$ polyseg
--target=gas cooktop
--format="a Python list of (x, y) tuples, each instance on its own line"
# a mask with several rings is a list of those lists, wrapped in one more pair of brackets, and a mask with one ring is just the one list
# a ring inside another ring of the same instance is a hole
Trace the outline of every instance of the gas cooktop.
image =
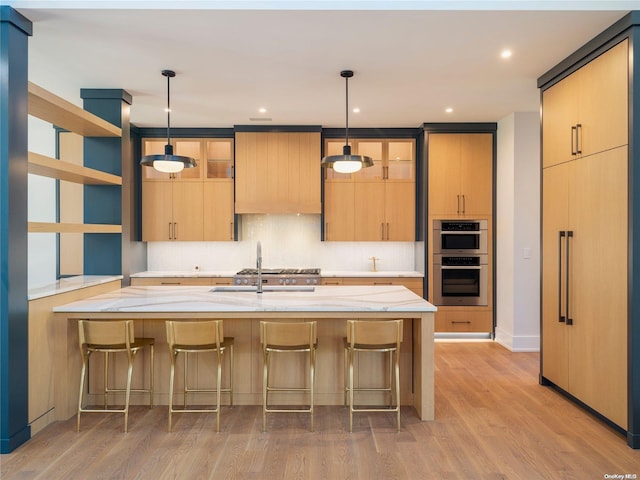
[[(304, 269), (262, 269), (262, 274), (265, 275), (320, 275), (320, 268), (308, 268)], [(257, 275), (259, 269), (255, 268), (245, 268), (236, 273), (236, 275)]]
[[(318, 285), (320, 278), (320, 268), (288, 269), (283, 268), (279, 269), (262, 269), (262, 284), (270, 285)], [(247, 268), (239, 271), (234, 277), (234, 284), (239, 285), (253, 285), (257, 284), (258, 268)]]

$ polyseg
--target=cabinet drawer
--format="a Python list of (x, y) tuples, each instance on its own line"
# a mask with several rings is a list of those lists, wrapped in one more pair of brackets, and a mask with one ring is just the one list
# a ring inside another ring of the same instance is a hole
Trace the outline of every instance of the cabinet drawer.
[(439, 310), (435, 314), (435, 332), (492, 332), (492, 311), (479, 311), (475, 310), (465, 311), (460, 310), (454, 311)]

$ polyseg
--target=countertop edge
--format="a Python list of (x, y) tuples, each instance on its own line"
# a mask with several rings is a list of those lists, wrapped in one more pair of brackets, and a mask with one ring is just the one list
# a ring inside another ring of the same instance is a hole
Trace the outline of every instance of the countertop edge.
[[(233, 277), (237, 271), (203, 271), (197, 272), (175, 271), (144, 271), (131, 274), (131, 278), (161, 278), (165, 277), (180, 278), (210, 278)], [(340, 271), (329, 270), (325, 271), (321, 271), (321, 278), (351, 277), (357, 278), (378, 277), (413, 278), (424, 278), (424, 274), (416, 271), (379, 271), (375, 272), (365, 271)]]
[(103, 276), (93, 275), (81, 275), (72, 277), (60, 279), (54, 283), (30, 289), (28, 290), (27, 300), (30, 301), (82, 289), (123, 279), (122, 275)]

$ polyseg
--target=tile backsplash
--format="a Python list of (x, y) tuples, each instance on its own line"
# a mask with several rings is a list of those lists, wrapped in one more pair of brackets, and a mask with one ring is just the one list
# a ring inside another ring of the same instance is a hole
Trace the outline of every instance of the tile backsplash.
[(262, 242), (263, 268), (307, 268), (318, 267), (324, 270), (336, 271), (369, 271), (372, 267), (371, 257), (376, 256), (377, 271), (423, 271), (423, 267), (416, 266), (416, 258), (421, 259), (417, 242), (321, 242), (321, 215), (241, 215), (238, 242), (149, 242), (147, 251), (148, 271), (189, 271), (198, 266), (201, 271), (232, 271), (255, 266), (257, 241)]

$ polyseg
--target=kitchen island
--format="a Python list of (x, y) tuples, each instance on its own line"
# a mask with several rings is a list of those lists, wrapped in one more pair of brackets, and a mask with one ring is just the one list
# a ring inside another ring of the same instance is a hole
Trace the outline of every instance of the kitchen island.
[[(192, 286), (136, 286), (122, 289), (53, 308), (61, 321), (68, 321), (68, 370), (60, 381), (67, 394), (57, 407), (70, 417), (75, 413), (80, 364), (77, 342), (77, 319), (135, 319), (136, 335), (156, 338), (155, 396), (157, 404), (167, 404), (169, 359), (166, 341), (164, 321), (168, 319), (224, 319), (224, 334), (235, 338), (234, 404), (261, 404), (262, 360), (259, 338), (259, 321), (265, 319), (289, 321), (317, 319), (319, 341), (316, 383), (316, 404), (321, 405), (338, 405), (343, 403), (343, 380), (344, 362), (342, 339), (346, 332), (346, 319), (378, 319), (405, 318), (404, 335), (401, 353), (401, 404), (415, 406), (420, 419), (427, 420), (434, 419), (434, 354), (433, 339), (435, 307), (403, 286), (320, 286), (304, 291), (297, 289), (280, 289), (259, 294), (254, 291), (236, 291), (232, 288)], [(367, 358), (360, 371), (362, 383), (385, 369), (376, 360)], [(295, 377), (302, 371), (301, 361), (283, 365), (281, 372), (283, 382)], [(196, 382), (202, 382), (202, 376), (208, 373), (206, 365), (193, 359), (195, 368), (190, 368)], [(138, 360), (134, 376), (140, 387), (147, 368), (143, 361)], [(92, 365), (91, 377), (94, 385), (101, 385), (101, 365)], [(132, 403), (145, 404), (144, 396), (132, 396)]]

